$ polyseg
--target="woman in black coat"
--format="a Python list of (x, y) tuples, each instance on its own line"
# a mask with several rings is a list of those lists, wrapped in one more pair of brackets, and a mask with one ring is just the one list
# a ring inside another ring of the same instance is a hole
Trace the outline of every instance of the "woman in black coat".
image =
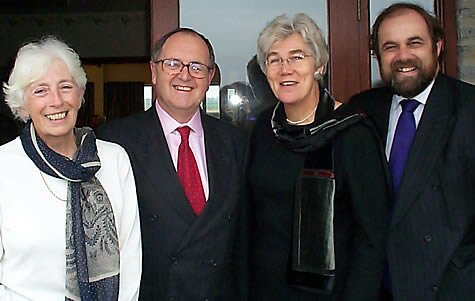
[(336, 103), (321, 82), (328, 60), (327, 46), (319, 28), (311, 18), (304, 14), (297, 14), (291, 19), (284, 15), (273, 19), (259, 35), (257, 59), (275, 96), (279, 101), (275, 107), (263, 112), (258, 118), (252, 135), (248, 174), (253, 215), (251, 246), (251, 300), (378, 300), (383, 271), (386, 227), (385, 219), (388, 203), (388, 198), (382, 148), (374, 133), (370, 122), (361, 113), (354, 113), (342, 106), (335, 111)]

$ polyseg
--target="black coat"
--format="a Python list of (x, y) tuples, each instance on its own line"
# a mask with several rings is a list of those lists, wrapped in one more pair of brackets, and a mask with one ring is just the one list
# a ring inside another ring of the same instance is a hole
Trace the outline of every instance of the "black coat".
[(296, 289), (288, 285), (286, 279), (291, 242), (294, 188), (307, 154), (293, 152), (277, 141), (272, 131), (270, 122), (272, 109), (266, 111), (259, 117), (252, 136), (248, 177), (251, 190), (251, 207), (253, 219), (251, 247), (251, 300), (377, 300), (379, 295), (384, 259), (386, 227), (385, 216), (387, 209), (389, 194), (387, 188), (382, 147), (370, 125), (365, 122), (361, 122), (346, 129), (333, 140), (336, 186), (334, 226), (335, 236), (336, 268), (336, 285), (332, 296), (325, 296)]

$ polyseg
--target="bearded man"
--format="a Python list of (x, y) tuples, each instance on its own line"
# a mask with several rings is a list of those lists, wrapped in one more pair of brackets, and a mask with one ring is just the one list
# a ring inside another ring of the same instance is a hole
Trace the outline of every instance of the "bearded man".
[(386, 152), (388, 183), (392, 188), (392, 201), (388, 215), (388, 228), (385, 278), (381, 285), (381, 300), (458, 300), (473, 300), (475, 293), (475, 141), (472, 137), (475, 130), (475, 87), (442, 74), (439, 64), (443, 47), (443, 29), (436, 18), (419, 6), (406, 3), (396, 3), (385, 9), (376, 19), (372, 33), (372, 47), (377, 58), (385, 87), (372, 89), (352, 97), (349, 104), (365, 111), (368, 116), (373, 119)]

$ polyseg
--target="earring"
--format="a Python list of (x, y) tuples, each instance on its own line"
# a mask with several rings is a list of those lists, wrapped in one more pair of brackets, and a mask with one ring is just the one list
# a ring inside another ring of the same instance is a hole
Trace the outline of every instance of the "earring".
[(318, 81), (322, 79), (323, 78), (323, 74), (318, 70), (314, 72), (314, 79)]

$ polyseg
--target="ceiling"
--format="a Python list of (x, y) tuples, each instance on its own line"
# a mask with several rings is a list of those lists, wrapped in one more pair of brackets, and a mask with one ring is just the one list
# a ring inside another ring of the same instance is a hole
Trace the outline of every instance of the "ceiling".
[(127, 11), (141, 11), (148, 10), (150, 5), (150, 0), (136, 0), (132, 1), (128, 0), (105, 0), (101, 1), (93, 0), (2, 0), (1, 2), (2, 11), (0, 14), (15, 14), (60, 13), (94, 12)]

